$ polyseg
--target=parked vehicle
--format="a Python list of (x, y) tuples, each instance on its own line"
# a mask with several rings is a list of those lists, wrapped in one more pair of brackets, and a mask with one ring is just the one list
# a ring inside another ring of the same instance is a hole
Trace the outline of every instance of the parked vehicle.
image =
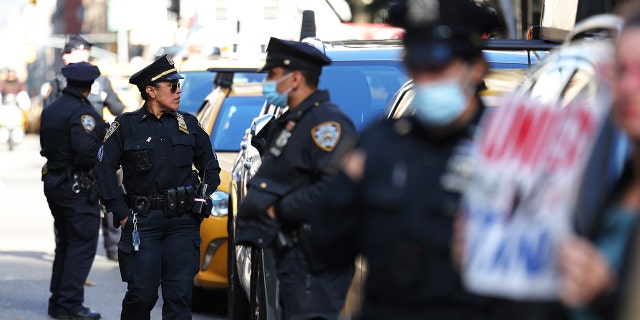
[(246, 128), (250, 123), (252, 118), (259, 113), (265, 103), (262, 93), (261, 82), (266, 75), (257, 72), (263, 61), (257, 60), (245, 63), (226, 63), (222, 66), (209, 68), (206, 75), (191, 78), (192, 85), (199, 87), (209, 86), (201, 82), (206, 82), (208, 78), (212, 77), (211, 84), (212, 88), (200, 104), (197, 114), (198, 119), (206, 132), (209, 133), (213, 148), (216, 152), (221, 169), (220, 176), (222, 182), (213, 195), (213, 205), (212, 216), (202, 221), (201, 228), (202, 244), (200, 248), (200, 269), (194, 279), (193, 304), (194, 308), (198, 308), (208, 302), (206, 298), (207, 291), (216, 290), (226, 290), (228, 286), (227, 275), (227, 255), (228, 249), (227, 220), (231, 166), (238, 152)]

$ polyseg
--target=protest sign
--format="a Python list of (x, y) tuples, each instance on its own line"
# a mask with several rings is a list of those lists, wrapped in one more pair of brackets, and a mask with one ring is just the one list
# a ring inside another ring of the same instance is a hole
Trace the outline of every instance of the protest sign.
[(600, 99), (576, 99), (567, 106), (550, 103), (541, 103), (527, 96), (511, 97), (485, 119), (476, 144), (472, 151), (471, 160), (475, 169), (472, 179), (464, 194), (463, 205), (467, 223), (465, 242), (465, 263), (463, 267), (463, 280), (470, 291), (482, 294), (525, 300), (552, 300), (557, 298), (558, 272), (556, 253), (558, 243), (572, 232), (571, 223), (576, 197), (587, 160), (602, 124), (608, 113), (610, 101), (608, 94), (603, 94)]

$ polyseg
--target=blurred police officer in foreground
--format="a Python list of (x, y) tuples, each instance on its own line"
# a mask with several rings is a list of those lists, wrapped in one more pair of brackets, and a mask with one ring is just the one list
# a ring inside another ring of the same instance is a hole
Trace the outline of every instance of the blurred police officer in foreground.
[(342, 171), (330, 187), (318, 213), (314, 239), (325, 263), (339, 267), (352, 263), (356, 254), (363, 254), (368, 263), (362, 319), (486, 319), (492, 317), (491, 305), (484, 299), (465, 292), (458, 272), (452, 263), (450, 253), (453, 221), (457, 213), (460, 195), (455, 162), (456, 155), (472, 137), (474, 129), (484, 108), (477, 92), (488, 67), (481, 50), (481, 35), (498, 25), (495, 13), (468, 0), (409, 0), (390, 13), (406, 31), (404, 38), (404, 62), (414, 83), (413, 116), (383, 121), (363, 132), (356, 149), (345, 160)]
[[(123, 302), (122, 319), (148, 319), (158, 297), (158, 286), (162, 287), (163, 319), (191, 319), (191, 304), (193, 279), (199, 268), (200, 222), (211, 213), (211, 202), (209, 195), (215, 191), (220, 182), (219, 174), (220, 168), (208, 135), (200, 126), (195, 116), (178, 110), (181, 92), (178, 80), (183, 78), (177, 71), (170, 56), (164, 55), (130, 77), (130, 82), (138, 87), (145, 102), (139, 110), (118, 116), (110, 126), (104, 138), (104, 143), (98, 154), (97, 174), (99, 178), (101, 197), (108, 211), (113, 212), (115, 219), (122, 228), (122, 235), (118, 244), (121, 279), (129, 284)], [(121, 165), (123, 172), (122, 188), (118, 185), (116, 171)], [(199, 174), (192, 173), (192, 164), (197, 169)]]
[(97, 67), (85, 62), (66, 65), (61, 71), (67, 80), (67, 85), (63, 90), (63, 95), (42, 112), (40, 133), (41, 155), (47, 158), (42, 174), (45, 195), (54, 218), (54, 225), (56, 232), (56, 246), (52, 274), (48, 314), (56, 319), (98, 319), (101, 315), (84, 307), (84, 284), (90, 270), (97, 248), (100, 219), (97, 184), (93, 172), (97, 154), (105, 133), (105, 124), (87, 99), (93, 82), (101, 74)]
[[(95, 109), (99, 114), (101, 119), (103, 118), (103, 110), (106, 106), (112, 115), (116, 116), (121, 115), (125, 108), (123, 104), (113, 89), (110, 80), (104, 76), (99, 76), (93, 83), (88, 99)], [(80, 62), (89, 62), (90, 50), (93, 44), (78, 35), (72, 35), (67, 39), (63, 52), (62, 59), (64, 64)], [(110, 212), (105, 212), (102, 219), (102, 228), (104, 239), (104, 244), (107, 254), (107, 258), (111, 260), (117, 261), (117, 243), (120, 236), (119, 229), (113, 228), (113, 216)], [(43, 107), (45, 108), (61, 95), (63, 89), (67, 83), (67, 79), (62, 75), (58, 74), (54, 79), (49, 82), (50, 87), (48, 96), (45, 98)]]
[(285, 319), (336, 319), (344, 303), (353, 270), (353, 264), (337, 270), (328, 270), (314, 263), (309, 251), (310, 211), (326, 190), (327, 182), (337, 174), (341, 154), (355, 143), (355, 130), (352, 121), (331, 101), (327, 91), (317, 89), (322, 67), (331, 63), (330, 59), (309, 44), (271, 38), (268, 46), (266, 63), (262, 70), (269, 72), (263, 86), (263, 92), (268, 103), (280, 107), (288, 106), (288, 110), (277, 119), (272, 121), (263, 137), (265, 142), (261, 165), (257, 173), (248, 183), (248, 193), (240, 204), (236, 225), (236, 243), (264, 247), (275, 247), (276, 266), (280, 287), (282, 309)]

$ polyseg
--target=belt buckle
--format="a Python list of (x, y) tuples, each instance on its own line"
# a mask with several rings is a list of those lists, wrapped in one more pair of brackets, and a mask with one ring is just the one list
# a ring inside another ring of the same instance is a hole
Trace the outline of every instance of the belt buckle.
[(136, 197), (135, 202), (133, 208), (134, 212), (143, 215), (147, 214), (150, 208), (151, 204), (150, 199), (146, 197), (142, 196), (138, 196), (140, 197)]

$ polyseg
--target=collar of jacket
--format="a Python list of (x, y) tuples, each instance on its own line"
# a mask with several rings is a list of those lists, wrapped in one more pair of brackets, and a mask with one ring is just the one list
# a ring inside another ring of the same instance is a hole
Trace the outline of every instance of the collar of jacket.
[[(137, 110), (132, 112), (138, 115), (138, 122), (140, 122), (144, 120), (148, 117), (153, 115), (149, 110), (147, 103), (145, 102), (142, 106), (142, 107)], [(163, 112), (163, 115), (169, 115), (175, 118), (176, 118), (176, 115), (177, 111), (167, 111)]]
[(65, 87), (62, 91), (62, 92), (77, 98), (83, 101), (84, 101), (88, 102), (87, 98), (83, 95), (82, 94), (80, 90), (73, 88), (69, 87)]
[(290, 110), (285, 113), (281, 118), (283, 121), (287, 121), (291, 120), (296, 121), (300, 119), (300, 118), (314, 107), (318, 106), (323, 103), (329, 101), (329, 94), (327, 90), (316, 90), (298, 105), (294, 110)]

